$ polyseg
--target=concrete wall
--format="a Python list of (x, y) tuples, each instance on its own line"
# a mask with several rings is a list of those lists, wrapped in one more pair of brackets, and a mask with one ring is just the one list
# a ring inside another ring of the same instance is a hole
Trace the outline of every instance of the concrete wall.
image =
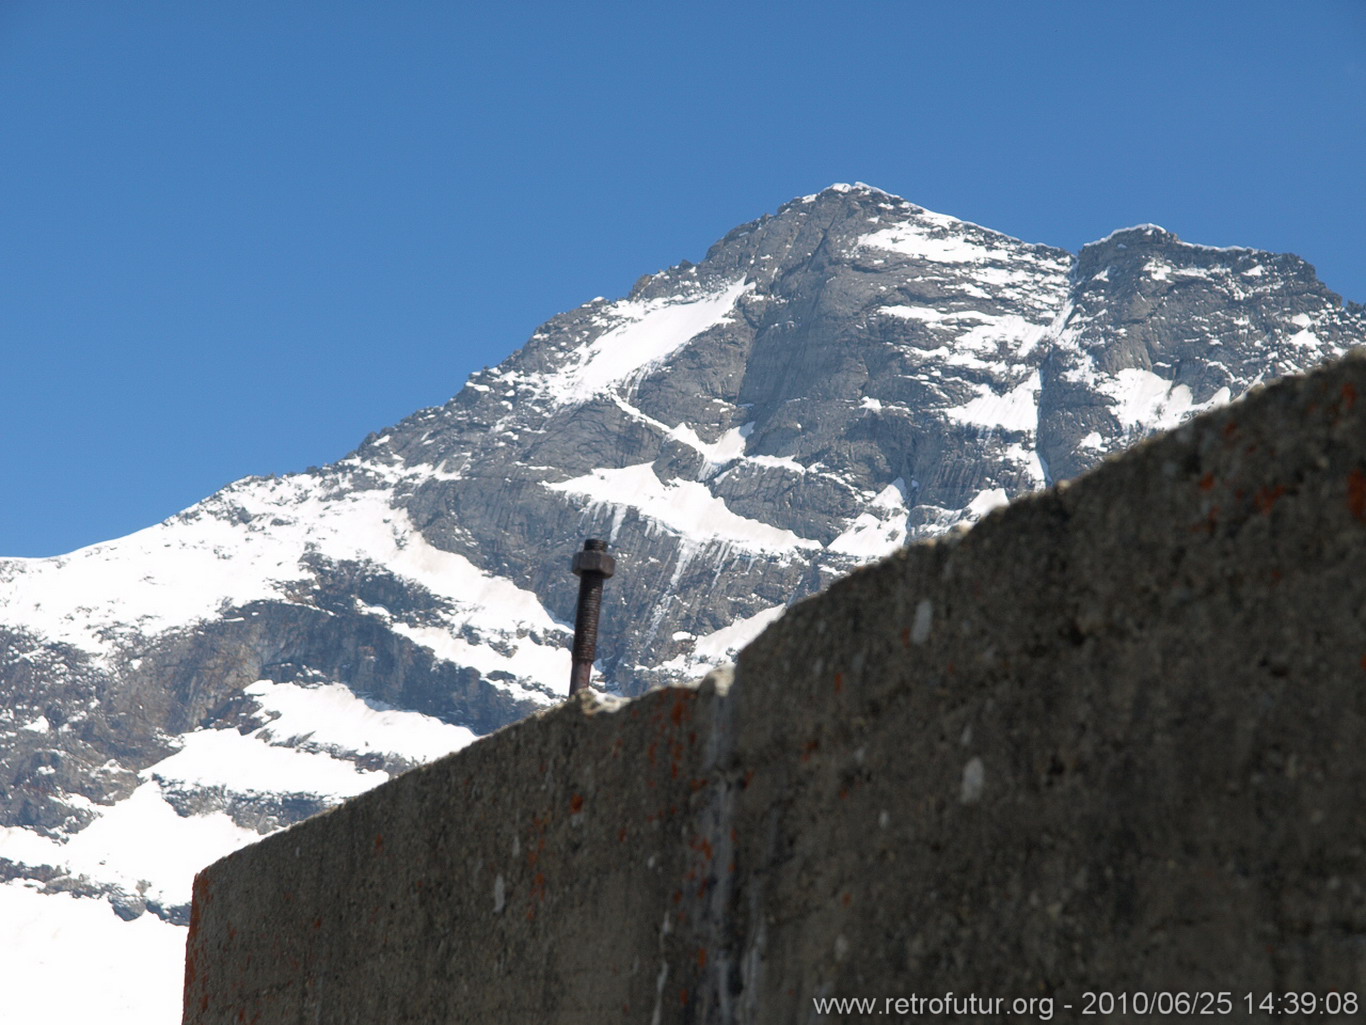
[[(1311, 377), (1279, 384), (1108, 463), (1075, 485), (1011, 505), (962, 537), (905, 551), (794, 608), (741, 655), (734, 677), (614, 704), (574, 700), (208, 867), (198, 878), (187, 957), (186, 1023), (775, 1022), (865, 1020), (860, 1014), (816, 1014), (813, 997), (893, 998), (953, 993), (979, 1000), (1052, 999), (1057, 1018), (1080, 1017), (1086, 993), (1229, 992), (1236, 1017), (1251, 1021), (1243, 994), (1366, 990), (1366, 358), (1351, 358)], [(1003, 1021), (1001, 1013), (963, 1014), (958, 1020)]]

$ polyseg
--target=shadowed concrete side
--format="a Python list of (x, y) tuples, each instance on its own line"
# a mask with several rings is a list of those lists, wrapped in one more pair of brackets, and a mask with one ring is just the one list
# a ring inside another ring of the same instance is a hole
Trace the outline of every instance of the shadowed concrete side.
[(1084, 990), (1229, 993), (1305, 991), (1366, 991), (1366, 755), (1366, 358), (1352, 357), (1306, 378), (1282, 382), (1107, 463), (1074, 485), (1016, 503), (959, 537), (906, 550), (793, 608), (741, 655), (734, 675), (613, 704), (586, 694), (208, 867), (198, 878), (186, 967), (186, 1023), (665, 1022), (799, 1022), (819, 1020), (813, 998), (969, 994), (983, 998), (1052, 997), (1080, 1008)]

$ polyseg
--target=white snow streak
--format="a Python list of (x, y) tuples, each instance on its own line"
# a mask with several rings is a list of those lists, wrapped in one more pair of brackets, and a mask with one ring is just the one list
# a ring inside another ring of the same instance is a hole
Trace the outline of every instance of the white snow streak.
[(708, 634), (698, 640), (693, 649), (694, 656), (710, 661), (720, 661), (731, 658), (785, 613), (787, 605), (777, 604)]
[(999, 395), (986, 384), (977, 384), (978, 395), (964, 404), (944, 410), (945, 414), (958, 422), (1013, 431), (1035, 431), (1038, 423), (1038, 399), (1042, 386), (1039, 371), (1035, 370), (1008, 392)]
[(561, 404), (582, 402), (640, 374), (661, 363), (702, 332), (725, 321), (741, 295), (754, 286), (740, 279), (718, 293), (688, 300), (658, 299), (642, 301), (623, 300), (610, 306), (602, 315), (618, 323), (576, 354), (576, 360), (561, 367), (549, 383), (553, 400)]
[(826, 547), (828, 551), (853, 557), (862, 562), (870, 562), (887, 555), (901, 547), (906, 542), (908, 509), (906, 497), (907, 487), (903, 478), (899, 478), (876, 496), (865, 510), (854, 518), (843, 532)]
[(1125, 429), (1149, 431), (1166, 430), (1177, 426), (1195, 414), (1227, 403), (1231, 397), (1228, 387), (1221, 388), (1204, 403), (1195, 403), (1189, 386), (1174, 383), (1150, 371), (1137, 368), (1127, 368), (1117, 372), (1111, 379), (1096, 381), (1095, 389), (1115, 400), (1111, 412)]
[(0, 982), (3, 986), (5, 1021), (16, 1023), (98, 1023), (102, 1025), (176, 1025), (180, 1023), (186, 931), (146, 913), (131, 923), (118, 919), (105, 901), (39, 893), (31, 881), (15, 880), (0, 885), (0, 948), (6, 955)]
[(0, 827), (0, 857), (28, 865), (49, 865), (63, 868), (66, 873), (135, 892), (141, 880), (148, 882), (147, 895), (173, 905), (189, 902), (193, 877), (199, 869), (225, 855), (260, 838), (256, 832), (239, 827), (223, 812), (181, 817), (164, 798), (162, 785), (148, 778), (131, 796), (108, 809), (86, 804), (92, 810), (103, 811), (99, 818), (63, 843), (20, 827)]
[(934, 262), (955, 264), (1010, 260), (1011, 255), (1007, 250), (984, 245), (952, 231), (953, 224), (947, 232), (942, 225), (928, 231), (926, 226), (915, 221), (907, 221), (863, 236), (860, 243), (863, 247), (890, 251), (902, 255)]
[(635, 510), (641, 515), (697, 543), (718, 543), (752, 552), (791, 556), (796, 550), (818, 548), (820, 543), (799, 536), (791, 531), (736, 514), (703, 483), (685, 480), (661, 481), (649, 462), (621, 468), (600, 468), (580, 477), (544, 485), (549, 489), (588, 499), (595, 506), (611, 506)]
[(982, 517), (992, 510), (1005, 505), (1009, 504), (1009, 498), (1004, 488), (993, 488), (980, 491), (965, 509), (971, 518), (976, 519)]
[[(696, 640), (690, 652), (678, 655), (658, 667), (662, 670), (684, 677), (697, 678), (716, 666), (731, 660), (770, 625), (785, 613), (787, 605), (777, 604), (734, 622)], [(674, 638), (678, 640), (690, 636), (685, 634)]]

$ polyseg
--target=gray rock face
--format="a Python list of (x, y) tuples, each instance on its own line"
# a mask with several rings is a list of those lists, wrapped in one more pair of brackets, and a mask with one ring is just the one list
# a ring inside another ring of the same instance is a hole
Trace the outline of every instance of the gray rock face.
[[(0, 560), (0, 823), (53, 841), (51, 859), (7, 854), (10, 875), (72, 877), (57, 846), (142, 793), (172, 806), (185, 821), (219, 812), (250, 833), (293, 822), (354, 791), (309, 776), (319, 764), (379, 781), (431, 756), (404, 740), (416, 728), (455, 724), (481, 735), (555, 701), (568, 687), (568, 639), (577, 585), (567, 567), (584, 536), (608, 537), (619, 569), (606, 588), (598, 667), (604, 688), (629, 695), (696, 676), (726, 659), (795, 600), (912, 540), (938, 535), (1011, 498), (1077, 474), (1143, 436), (1366, 341), (1366, 311), (1329, 292), (1298, 257), (1192, 245), (1155, 226), (1126, 229), (1073, 253), (1023, 242), (860, 185), (833, 187), (729, 233), (696, 265), (684, 264), (641, 279), (624, 300), (596, 300), (552, 319), (500, 366), (475, 373), (455, 397), (372, 436), (343, 461), (302, 475), (242, 480), (156, 527), (53, 560)], [(183, 908), (184, 898), (152, 879), (142, 907)], [(265, 756), (298, 756), (264, 782), (240, 768)], [(90, 893), (133, 881), (89, 877)]]

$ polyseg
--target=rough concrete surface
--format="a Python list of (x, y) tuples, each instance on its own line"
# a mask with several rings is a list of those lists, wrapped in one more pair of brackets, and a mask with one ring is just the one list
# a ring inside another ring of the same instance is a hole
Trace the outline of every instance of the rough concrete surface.
[[(910, 1020), (883, 1001), (914, 996), (1053, 999), (1056, 1020), (1080, 1018), (1087, 994), (1230, 993), (1236, 1020), (1270, 1020), (1244, 994), (1366, 992), (1366, 357), (1351, 357), (1309, 377), (1282, 382), (1110, 461), (1073, 485), (1015, 503), (961, 536), (908, 549), (794, 607), (741, 655), (734, 676), (614, 704), (585, 697), (521, 723), (213, 865), (198, 876), (186, 967), (186, 1023), (771, 1022)], [(817, 1013), (821, 997), (877, 998), (878, 1014)], [(969, 1010), (955, 1020), (1038, 1020)]]

